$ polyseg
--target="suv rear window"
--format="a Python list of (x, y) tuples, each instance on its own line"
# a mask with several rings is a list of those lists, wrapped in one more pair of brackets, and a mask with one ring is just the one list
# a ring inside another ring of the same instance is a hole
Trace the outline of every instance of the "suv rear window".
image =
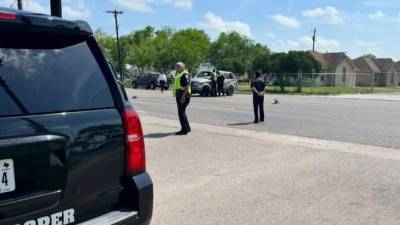
[(74, 45), (58, 49), (26, 49), (4, 48), (0, 47), (0, 116), (9, 116), (27, 114), (59, 112), (83, 110), (106, 108), (113, 107), (113, 99), (105, 79), (99, 67), (86, 42), (82, 42)]

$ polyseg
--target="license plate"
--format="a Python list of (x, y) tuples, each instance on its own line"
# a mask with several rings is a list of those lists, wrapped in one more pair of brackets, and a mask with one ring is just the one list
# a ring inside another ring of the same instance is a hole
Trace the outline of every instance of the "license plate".
[(13, 160), (11, 159), (6, 159), (4, 160), (0, 160), (0, 194), (14, 191), (16, 189), (15, 184), (14, 165)]

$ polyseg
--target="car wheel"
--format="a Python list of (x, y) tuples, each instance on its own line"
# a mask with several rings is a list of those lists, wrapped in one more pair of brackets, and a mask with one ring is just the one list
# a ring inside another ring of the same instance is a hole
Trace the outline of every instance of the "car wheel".
[(208, 97), (209, 96), (211, 91), (209, 87), (208, 86), (204, 86), (201, 92), (200, 91), (200, 96), (204, 97)]
[(233, 96), (234, 95), (234, 91), (235, 91), (234, 87), (230, 86), (228, 89), (226, 94), (228, 95), (226, 96)]
[(137, 89), (138, 87), (137, 83), (136, 82), (132, 82), (132, 88)]
[(149, 89), (154, 90), (156, 89), (156, 85), (154, 83), (150, 83), (149, 88)]

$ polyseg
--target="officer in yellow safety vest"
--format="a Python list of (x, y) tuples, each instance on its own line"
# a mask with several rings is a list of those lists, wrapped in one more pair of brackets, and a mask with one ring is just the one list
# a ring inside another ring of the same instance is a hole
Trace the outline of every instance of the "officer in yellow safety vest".
[(187, 135), (190, 131), (191, 133), (191, 128), (189, 124), (186, 113), (186, 109), (190, 102), (191, 92), (190, 79), (190, 75), (186, 69), (185, 68), (185, 64), (181, 62), (180, 62), (176, 64), (176, 75), (174, 81), (174, 96), (176, 97), (176, 101), (178, 109), (178, 114), (181, 126), (181, 130), (175, 134), (178, 135)]

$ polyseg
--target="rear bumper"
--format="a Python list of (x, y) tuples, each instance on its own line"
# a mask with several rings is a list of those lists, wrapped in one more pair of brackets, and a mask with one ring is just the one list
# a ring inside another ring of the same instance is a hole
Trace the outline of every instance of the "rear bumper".
[(148, 173), (144, 173), (139, 175), (138, 175), (124, 181), (125, 187), (120, 200), (122, 205), (122, 209), (119, 209), (78, 224), (79, 225), (149, 225), (152, 217), (153, 203), (153, 186), (152, 181)]

